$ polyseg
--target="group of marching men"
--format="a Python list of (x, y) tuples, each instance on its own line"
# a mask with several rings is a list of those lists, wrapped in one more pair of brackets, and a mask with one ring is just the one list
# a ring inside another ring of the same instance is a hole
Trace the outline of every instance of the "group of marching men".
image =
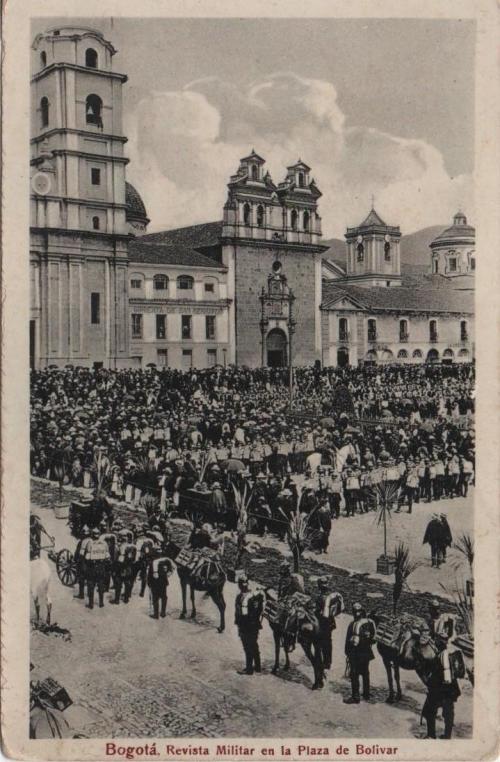
[(74, 555), (77, 576), (78, 598), (84, 599), (86, 587), (88, 598), (87, 608), (94, 609), (94, 593), (97, 587), (99, 607), (104, 607), (104, 593), (110, 591), (112, 582), (114, 596), (109, 602), (118, 606), (121, 600), (128, 604), (136, 579), (140, 581), (140, 597), (144, 597), (146, 586), (150, 589), (154, 618), (166, 617), (168, 578), (175, 569), (175, 563), (165, 555), (164, 549), (168, 539), (168, 530), (161, 531), (159, 526), (150, 527), (147, 522), (133, 529), (126, 529), (118, 518), (109, 530), (106, 521), (91, 530), (85, 525), (82, 531), (82, 538), (78, 541)]

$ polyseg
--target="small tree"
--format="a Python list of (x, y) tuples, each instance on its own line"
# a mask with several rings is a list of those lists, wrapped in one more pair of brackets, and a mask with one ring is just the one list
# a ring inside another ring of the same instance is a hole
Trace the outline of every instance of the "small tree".
[(398, 487), (397, 482), (383, 481), (376, 485), (376, 492), (378, 499), (378, 505), (376, 519), (378, 527), (381, 523), (383, 527), (384, 546), (383, 557), (387, 559), (387, 524), (391, 517), (391, 513), (394, 502), (397, 501), (398, 491)]
[(109, 458), (100, 451), (98, 451), (91, 466), (91, 472), (95, 486), (96, 494), (101, 495), (108, 495), (112, 485), (113, 477), (118, 468), (116, 465), (111, 465)]
[(396, 547), (394, 553), (395, 564), (394, 569), (394, 573), (395, 577), (393, 591), (393, 614), (396, 614), (397, 608), (403, 589), (408, 586), (407, 581), (408, 577), (420, 566), (420, 562), (414, 562), (411, 560), (409, 548), (405, 543), (401, 542)]
[(154, 461), (147, 455), (136, 455), (134, 465), (131, 471), (131, 475), (133, 480), (133, 484), (143, 491), (147, 491), (151, 493), (159, 491), (158, 478), (158, 469)]
[(299, 573), (300, 569), (300, 563), (303, 553), (310, 545), (312, 535), (311, 520), (312, 514), (305, 514), (300, 511), (300, 505), (302, 500), (303, 492), (302, 492), (295, 510), (288, 519), (287, 534), (287, 541), (293, 557), (294, 573)]
[(248, 521), (249, 517), (248, 512), (249, 507), (252, 497), (252, 492), (249, 491), (246, 483), (243, 490), (239, 489), (232, 481), (231, 483), (233, 494), (237, 520), (236, 531), (236, 537), (237, 551), (235, 563), (236, 568), (239, 568), (243, 554), (247, 546), (247, 539)]
[(146, 494), (141, 497), (139, 503), (140, 507), (144, 509), (148, 518), (149, 519), (159, 505), (160, 503), (159, 498), (151, 494)]

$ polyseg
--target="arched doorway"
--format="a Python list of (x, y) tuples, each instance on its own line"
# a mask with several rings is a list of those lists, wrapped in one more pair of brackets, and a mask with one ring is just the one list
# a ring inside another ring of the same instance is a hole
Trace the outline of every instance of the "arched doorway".
[(451, 364), (453, 362), (454, 358), (454, 351), (450, 348), (448, 348), (444, 350), (442, 358), (443, 359), (443, 363), (447, 364)]
[(366, 354), (364, 360), (365, 364), (368, 365), (376, 365), (377, 363), (377, 352), (374, 350), (369, 350)]
[(287, 339), (286, 335), (282, 329), (275, 328), (268, 333), (266, 341), (267, 353), (267, 365), (271, 367), (283, 367), (287, 365)]
[(427, 355), (426, 361), (429, 363), (435, 363), (439, 362), (439, 354), (438, 350), (434, 349), (430, 349)]
[(338, 367), (346, 367), (349, 363), (349, 350), (345, 347), (340, 347), (337, 351), (337, 363)]
[(380, 359), (382, 363), (389, 363), (393, 362), (394, 358), (393, 352), (388, 349), (386, 349), (381, 351)]

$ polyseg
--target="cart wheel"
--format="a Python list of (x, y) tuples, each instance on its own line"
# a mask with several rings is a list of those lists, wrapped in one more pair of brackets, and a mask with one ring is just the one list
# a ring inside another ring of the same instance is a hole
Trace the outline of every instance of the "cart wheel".
[(77, 575), (76, 570), (76, 565), (72, 553), (67, 549), (63, 549), (57, 554), (56, 563), (56, 569), (58, 577), (64, 586), (68, 587), (72, 587), (76, 582)]

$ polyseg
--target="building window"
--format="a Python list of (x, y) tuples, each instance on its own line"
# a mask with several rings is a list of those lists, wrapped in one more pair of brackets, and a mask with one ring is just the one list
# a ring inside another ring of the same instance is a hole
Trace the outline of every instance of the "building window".
[(91, 300), (90, 304), (91, 308), (91, 324), (100, 324), (100, 293), (93, 292), (91, 295)]
[(243, 207), (243, 212), (244, 224), (248, 226), (249, 225), (251, 224), (251, 209), (249, 204), (245, 203)]
[(182, 339), (191, 339), (192, 333), (192, 315), (181, 315), (181, 331)]
[(86, 99), (86, 124), (94, 124), (102, 129), (103, 125), (102, 116), (102, 100), (97, 94), (90, 94)]
[(256, 165), (252, 165), (251, 170), (251, 176), (252, 180), (258, 180), (258, 168)]
[(415, 359), (422, 359), (423, 355), (422, 351), (419, 349), (415, 349), (412, 356)]
[(100, 228), (100, 221), (98, 216), (93, 216), (92, 219), (92, 225), (94, 230), (99, 230)]
[(303, 188), (305, 184), (304, 179), (304, 174), (303, 172), (299, 172), (298, 175), (298, 186), (301, 188)]
[(40, 102), (41, 122), (41, 128), (49, 126), (49, 102), (47, 97), (42, 97)]
[(470, 257), (470, 269), (471, 271), (475, 271), (475, 257)]
[(454, 257), (448, 259), (448, 271), (451, 272), (456, 272), (457, 270), (457, 259)]
[(291, 226), (292, 230), (296, 230), (297, 228), (297, 224), (298, 214), (297, 212), (294, 208), (291, 213)]
[(215, 292), (214, 283), (212, 282), (205, 282), (204, 287), (204, 289), (205, 293), (209, 293), (214, 294)]
[(429, 323), (429, 338), (431, 342), (436, 342), (438, 339), (437, 325), (437, 321), (432, 319)]
[(154, 290), (168, 290), (168, 278), (166, 275), (158, 274), (153, 277), (153, 286)]
[(363, 262), (364, 260), (364, 247), (362, 243), (359, 243), (357, 247), (357, 261), (359, 262)]
[(207, 366), (209, 367), (213, 367), (217, 365), (217, 350), (215, 349), (208, 349), (207, 352)]
[(46, 67), (47, 63), (47, 56), (45, 51), (42, 51), (40, 55), (40, 59), (41, 67), (44, 68)]
[(157, 365), (160, 367), (167, 367), (168, 365), (168, 349), (157, 349)]
[(257, 208), (257, 224), (259, 227), (263, 227), (264, 223), (264, 208), (260, 204)]
[(348, 322), (346, 318), (340, 318), (339, 321), (339, 341), (343, 342), (348, 341)]
[(206, 340), (215, 340), (216, 327), (215, 320), (215, 316), (211, 315), (206, 315), (205, 319), (206, 333)]
[(433, 268), (433, 273), (436, 274), (438, 273), (438, 259), (434, 259), (432, 264)]
[(190, 369), (192, 366), (192, 350), (190, 349), (183, 349), (182, 352), (182, 365), (183, 369)]
[(384, 246), (384, 257), (386, 262), (390, 262), (391, 260), (391, 247), (389, 242), (386, 242)]
[(142, 280), (137, 278), (133, 278), (130, 282), (131, 289), (141, 289), (142, 287)]
[(376, 341), (377, 337), (376, 320), (370, 318), (367, 322), (367, 331), (368, 341)]
[(99, 186), (101, 183), (101, 169), (92, 167), (91, 170), (91, 184)]
[(402, 343), (408, 341), (409, 336), (408, 329), (408, 321), (403, 319), (404, 320), (400, 320), (399, 325), (399, 339)]
[(132, 338), (138, 339), (142, 338), (142, 322), (143, 314), (131, 314), (132, 326)]
[(166, 339), (166, 315), (162, 314), (156, 314), (156, 339)]
[(191, 276), (184, 275), (177, 277), (177, 285), (178, 289), (183, 290), (192, 290), (194, 285), (194, 280)]
[(464, 320), (460, 322), (460, 340), (463, 341), (467, 341), (468, 339), (467, 321)]
[(310, 216), (308, 211), (304, 211), (303, 218), (303, 227), (304, 231), (309, 232)]
[(85, 57), (85, 65), (90, 68), (97, 68), (98, 62), (98, 57), (97, 53), (94, 49), (90, 48), (86, 50)]

